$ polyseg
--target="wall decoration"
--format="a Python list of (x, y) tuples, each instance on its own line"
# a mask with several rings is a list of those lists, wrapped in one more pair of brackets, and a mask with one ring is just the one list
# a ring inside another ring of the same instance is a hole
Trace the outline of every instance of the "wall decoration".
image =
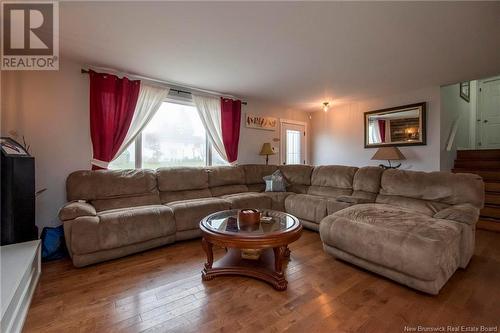
[(466, 82), (461, 82), (459, 86), (460, 86), (460, 97), (465, 100), (465, 101), (470, 102), (470, 81), (464, 81)]
[(278, 119), (274, 117), (261, 116), (257, 115), (249, 114), (247, 112), (245, 122), (247, 128), (251, 128), (267, 130), (275, 131), (277, 129), (278, 123)]
[(413, 104), (367, 112), (364, 113), (365, 119), (364, 129), (365, 143), (365, 148), (392, 146), (426, 145), (426, 102)]

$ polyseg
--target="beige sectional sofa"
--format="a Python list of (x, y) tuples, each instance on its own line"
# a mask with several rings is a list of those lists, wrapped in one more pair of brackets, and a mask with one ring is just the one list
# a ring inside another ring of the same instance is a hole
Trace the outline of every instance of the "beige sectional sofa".
[[(430, 173), (396, 170), (384, 170), (378, 167), (320, 166), (291, 165), (286, 166), (243, 165), (235, 167), (179, 168), (163, 168), (156, 170), (76, 171), (67, 178), (67, 197), (70, 202), (62, 208), (59, 215), (64, 224), (66, 243), (74, 264), (79, 267), (175, 242), (200, 236), (199, 221), (208, 214), (225, 209), (251, 207), (285, 211), (298, 217), (304, 226), (313, 230), (319, 230), (325, 251), (337, 257), (373, 271), (416, 289), (435, 295), (458, 267), (466, 267), (473, 253), (475, 224), (484, 200), (483, 182), (477, 175), (436, 172)], [(279, 168), (288, 182), (287, 192), (263, 192), (265, 186), (263, 178)]]

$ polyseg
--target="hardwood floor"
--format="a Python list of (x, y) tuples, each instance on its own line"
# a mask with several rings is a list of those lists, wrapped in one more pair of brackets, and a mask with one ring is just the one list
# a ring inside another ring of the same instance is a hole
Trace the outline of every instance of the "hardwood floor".
[[(199, 240), (188, 241), (86, 268), (74, 268), (69, 259), (43, 264), (41, 279), (33, 300), (24, 329), (27, 332), (206, 332), (214, 331), (235, 332), (350, 332), (403, 332), (405, 327), (454, 325), (477, 326), (500, 326), (500, 234), (478, 229), (475, 255), (466, 270), (459, 269), (436, 297), (417, 292), (376, 275), (335, 259), (324, 253), (317, 233), (304, 231), (302, 238), (290, 246), (292, 253), (286, 272), (289, 283), (287, 291), (279, 292), (263, 282), (249, 278), (231, 277), (219, 277), (211, 281), (201, 282), (201, 272), (205, 257)], [(224, 250), (215, 250), (216, 257), (220, 257)]]

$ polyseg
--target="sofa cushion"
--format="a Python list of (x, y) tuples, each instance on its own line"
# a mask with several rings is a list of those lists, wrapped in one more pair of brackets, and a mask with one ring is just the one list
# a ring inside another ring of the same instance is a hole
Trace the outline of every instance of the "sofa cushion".
[(408, 275), (424, 280), (434, 280), (443, 274), (443, 269), (448, 277), (459, 266), (459, 243), (461, 230), (458, 224), (445, 220), (433, 218), (407, 209), (381, 204), (361, 204), (344, 209), (333, 214), (321, 221), (320, 228), (320, 236), (324, 243), (358, 257)]
[(90, 202), (95, 208), (98, 211), (148, 205), (155, 205), (160, 204), (156, 180), (156, 175), (154, 171), (145, 169), (143, 170), (108, 170), (86, 171), (78, 171), (71, 173), (68, 177), (66, 185), (67, 189), (67, 196), (69, 201), (80, 200), (85, 200)]
[(315, 186), (313, 185), (308, 188), (307, 193), (307, 194), (326, 197), (335, 198), (339, 196), (350, 196), (352, 193), (352, 189), (348, 189), (338, 188), (326, 186)]
[(328, 199), (327, 202), (327, 215), (328, 215), (332, 214), (342, 209), (349, 207), (353, 205), (353, 203), (339, 201), (336, 199)]
[(409, 209), (415, 212), (421, 213), (430, 216), (432, 216), (441, 210), (449, 207), (449, 204), (434, 201), (422, 200), (406, 197), (401, 196), (385, 195), (379, 194), (376, 198), (376, 203), (385, 204), (389, 204), (398, 207)]
[(329, 166), (318, 166), (314, 168), (311, 178), (311, 185), (307, 192), (308, 194), (335, 198), (335, 197), (344, 195), (351, 195), (352, 191), (354, 174), (358, 168), (343, 166), (331, 165)]
[(159, 195), (160, 200), (163, 204), (175, 201), (186, 200), (210, 197), (213, 196), (208, 188), (208, 173), (205, 168), (195, 167), (170, 167), (157, 169), (158, 187), (160, 192)]
[(354, 190), (351, 195), (353, 197), (369, 201), (370, 202), (376, 202), (377, 194), (377, 193), (366, 192), (364, 191), (358, 190)]
[(307, 186), (311, 185), (311, 174), (313, 170), (313, 167), (308, 165), (280, 165), (279, 168), (285, 178), (291, 186), (298, 185), (303, 185)]
[(60, 209), (58, 216), (61, 221), (65, 221), (74, 219), (81, 216), (96, 216), (96, 209), (90, 204), (83, 201), (81, 202), (77, 201), (73, 201), (68, 203)]
[(245, 174), (243, 168), (239, 166), (219, 166), (217, 167), (212, 167), (206, 168), (208, 175), (208, 183), (210, 188), (223, 186), (230, 185), (245, 185)]
[(158, 186), (159, 192), (168, 191), (168, 192), (175, 191), (199, 190), (208, 188), (208, 174), (205, 168), (187, 167), (170, 167), (168, 168), (161, 168), (157, 169)]
[(263, 192), (265, 189), (265, 184), (263, 183), (259, 184), (252, 184), (246, 185), (249, 192)]
[(370, 166), (364, 167), (358, 169), (355, 174), (353, 180), (353, 190), (358, 191), (372, 193), (378, 193), (380, 188), (381, 177), (384, 170), (380, 167), (375, 167)]
[(256, 184), (260, 184), (264, 183), (263, 177), (270, 175), (279, 168), (275, 165), (267, 165), (251, 164), (246, 165), (242, 165), (241, 167), (244, 171), (245, 177), (245, 184), (247, 185)]
[(242, 167), (224, 166), (220, 166), (218, 167), (213, 167), (207, 168), (208, 175), (209, 179), (209, 185), (212, 196), (217, 197), (224, 195), (245, 192), (249, 191), (245, 183), (245, 174)]
[(358, 169), (357, 167), (344, 166), (336, 165), (330, 165), (326, 166), (315, 166), (311, 176), (311, 186), (331, 187), (347, 189), (353, 189), (353, 179), (355, 174)]
[(66, 185), (68, 201), (79, 200), (91, 200), (122, 197), (128, 197), (139, 196), (147, 194), (158, 194), (157, 188), (156, 175), (153, 170), (141, 169), (139, 170), (117, 170), (77, 171), (70, 174), (67, 179)]
[(194, 199), (207, 198), (212, 197), (211, 191), (207, 188), (203, 189), (191, 190), (171, 191), (160, 192), (160, 200), (162, 204), (167, 204), (174, 201), (189, 200)]
[(130, 196), (121, 196), (112, 198), (108, 198), (91, 200), (90, 202), (95, 208), (97, 212), (101, 211), (117, 209), (150, 205), (157, 205), (161, 204), (158, 193), (149, 194)]
[(148, 205), (150, 206), (135, 207), (104, 211), (98, 213), (96, 217), (80, 217), (76, 219), (71, 228), (71, 242), (72, 252), (78, 254), (85, 254), (103, 250), (111, 249), (141, 242), (164, 236), (174, 235), (176, 230), (173, 212), (170, 208), (162, 205)]
[(208, 215), (215, 212), (230, 209), (230, 202), (220, 198), (204, 198), (200, 199), (197, 199), (169, 202), (167, 207), (170, 207), (174, 214), (177, 231), (194, 230), (199, 229), (199, 224), (202, 219)]
[(280, 211), (284, 212), (285, 210), (285, 199), (290, 195), (296, 194), (292, 192), (264, 192), (263, 194), (267, 196), (271, 199), (271, 209)]
[(285, 208), (286, 212), (292, 214), (300, 219), (304, 219), (313, 222), (319, 223), (327, 214), (327, 199), (323, 197), (305, 194), (295, 194), (286, 197), (285, 202)]
[(247, 185), (227, 185), (223, 186), (219, 186), (210, 188), (210, 191), (213, 197), (217, 197), (225, 195), (234, 194), (245, 192), (248, 192), (248, 188)]
[(231, 204), (231, 208), (252, 208), (271, 209), (272, 203), (271, 198), (263, 193), (247, 192), (243, 193), (238, 193), (234, 194), (224, 195), (219, 197), (230, 202)]
[(423, 200), (445, 203), (449, 205), (468, 203), (478, 208), (482, 207), (484, 200), (484, 185), (480, 176), (469, 174), (455, 174), (447, 172), (422, 172), (393, 169), (382, 172), (381, 185), (380, 194), (405, 197)]
[(287, 186), (287, 191), (299, 194), (307, 194), (310, 186), (308, 185), (297, 184), (291, 183), (291, 184)]
[(434, 218), (451, 220), (469, 225), (473, 225), (477, 222), (479, 217), (480, 211), (479, 209), (469, 204), (460, 204), (458, 205), (454, 205), (440, 211), (433, 216)]
[(352, 196), (340, 196), (336, 198), (337, 203), (338, 202), (341, 202), (353, 204), (358, 204), (371, 203), (375, 202), (372, 200), (367, 198)]

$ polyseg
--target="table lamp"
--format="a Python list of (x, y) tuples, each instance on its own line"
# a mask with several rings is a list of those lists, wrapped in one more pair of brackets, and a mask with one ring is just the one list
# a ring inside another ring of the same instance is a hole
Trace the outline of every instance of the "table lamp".
[(377, 150), (377, 151), (370, 160), (386, 160), (389, 162), (389, 166), (387, 166), (382, 164), (378, 165), (382, 168), (387, 169), (395, 169), (401, 167), (401, 162), (397, 165), (393, 166), (391, 165), (391, 161), (398, 160), (403, 160), (407, 159), (405, 157), (397, 147), (382, 147)]
[(275, 153), (272, 148), (270, 143), (264, 143), (260, 152), (259, 155), (265, 155), (266, 157), (266, 165), (268, 165), (269, 157), (269, 155), (274, 155)]

